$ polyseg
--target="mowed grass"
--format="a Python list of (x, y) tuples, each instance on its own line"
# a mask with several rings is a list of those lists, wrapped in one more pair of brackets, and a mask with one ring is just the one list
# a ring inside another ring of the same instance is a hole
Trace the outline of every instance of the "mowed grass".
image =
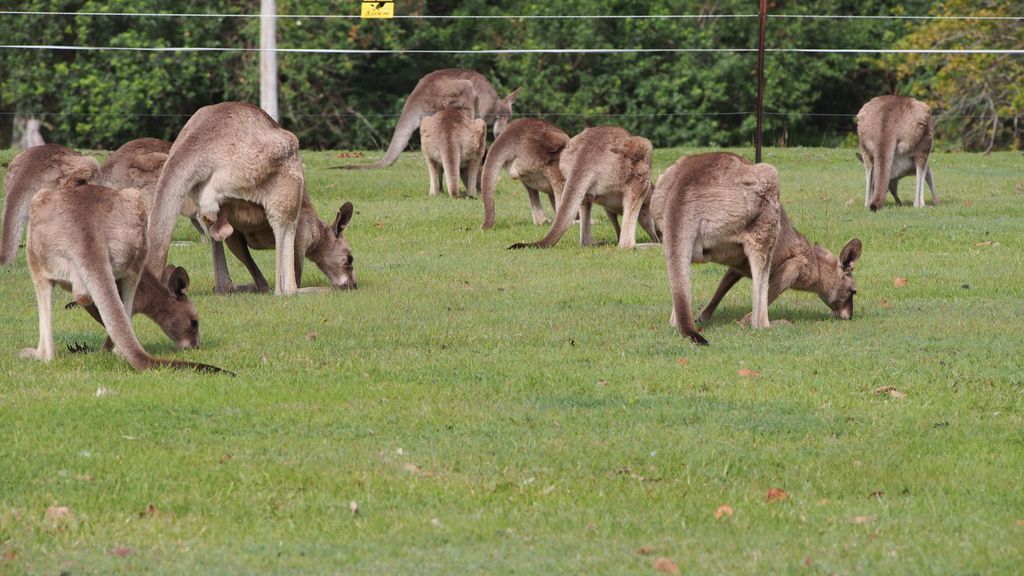
[[(58, 356), (50, 365), (19, 359), (17, 351), (38, 341), (36, 307), (23, 248), (15, 265), (0, 270), (0, 573), (549, 573), (654, 574), (656, 558), (669, 558), (684, 573), (1020, 573), (1024, 564), (1024, 158), (1018, 153), (933, 155), (939, 207), (864, 209), (862, 170), (850, 149), (768, 149), (764, 157), (781, 171), (783, 203), (799, 231), (835, 252), (853, 236), (864, 243), (853, 321), (837, 321), (815, 295), (787, 292), (770, 308), (770, 317), (793, 322), (757, 332), (736, 323), (750, 308), (750, 282), (739, 283), (704, 330), (712, 346), (697, 348), (667, 326), (670, 304), (661, 249), (581, 248), (576, 227), (552, 250), (507, 251), (512, 242), (540, 239), (547, 227), (532, 226), (524, 190), (505, 176), (497, 194), (497, 225), (483, 232), (480, 201), (428, 196), (423, 157), (409, 152), (388, 171), (344, 172), (326, 168), (351, 161), (332, 153), (303, 152), (310, 192), (326, 220), (348, 199), (357, 209), (347, 235), (356, 257), (358, 291), (300, 296), (214, 295), (209, 249), (185, 221), (179, 224), (169, 259), (188, 268), (201, 321), (202, 349), (179, 353), (148, 318), (135, 317), (142, 345), (155, 354), (216, 364), (238, 373), (234, 378), (163, 370), (138, 375), (112, 353), (69, 354), (67, 343), (101, 347), (104, 333), (84, 312), (63, 310), (64, 294), (53, 301)], [(724, 269), (705, 264), (694, 272), (695, 304), (707, 302)], [(657, 150), (655, 173), (693, 150)], [(596, 238), (614, 243), (612, 228), (597, 210)], [(325, 276), (307, 261), (305, 285), (328, 285)], [(273, 279), (273, 254), (256, 257)], [(912, 202), (913, 179), (904, 179), (902, 197)], [(772, 487), (788, 494), (782, 501), (765, 501)], [(235, 281), (247, 281), (243, 268), (232, 259)]]

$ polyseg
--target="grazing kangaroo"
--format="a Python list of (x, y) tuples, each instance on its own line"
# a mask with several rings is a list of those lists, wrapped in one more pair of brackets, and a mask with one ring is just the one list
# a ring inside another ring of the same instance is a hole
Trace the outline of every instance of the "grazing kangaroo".
[(226, 102), (200, 108), (184, 126), (174, 143), (160, 176), (148, 230), (150, 247), (147, 265), (151, 271), (160, 271), (165, 263), (175, 221), (185, 199), (191, 197), (198, 206), (200, 219), (207, 227), (212, 240), (223, 241), (234, 232), (225, 217), (219, 217), (221, 205), (233, 200), (248, 201), (262, 208), (273, 234), (276, 251), (276, 294), (294, 294), (297, 290), (295, 270), (296, 229), (304, 195), (304, 178), (297, 137), (282, 128), (260, 108), (242, 102)]
[(371, 164), (340, 166), (344, 169), (373, 169), (387, 167), (394, 163), (405, 148), (414, 132), (418, 129), (423, 118), (449, 108), (461, 109), (470, 113), (472, 118), (481, 118), (488, 124), (492, 124), (495, 137), (501, 134), (511, 115), (511, 110), (519, 91), (519, 87), (502, 99), (487, 79), (476, 71), (465, 69), (442, 69), (429, 73), (421, 78), (407, 99), (384, 157)]
[(897, 203), (901, 205), (896, 190), (896, 181), (903, 176), (916, 173), (914, 207), (924, 207), (924, 184), (926, 180), (931, 192), (933, 205), (937, 203), (936, 194), (928, 159), (933, 143), (934, 123), (929, 106), (913, 98), (891, 95), (873, 98), (860, 109), (857, 116), (857, 130), (859, 138), (860, 156), (866, 175), (866, 191), (865, 206), (874, 212), (884, 205), (887, 188), (893, 195)]
[[(156, 184), (163, 166), (167, 159), (172, 143), (167, 141), (154, 138), (141, 138), (127, 142), (109, 155), (106, 161), (100, 168), (101, 174), (100, 184), (115, 189), (134, 188), (143, 193), (143, 198), (151, 211), (156, 193)], [(180, 211), (181, 215), (189, 218), (200, 233), (205, 233), (197, 221), (197, 208), (190, 198), (186, 198)]]
[(544, 192), (549, 198), (552, 208), (557, 210), (555, 197), (561, 195), (565, 180), (559, 166), (560, 155), (570, 139), (567, 134), (552, 124), (540, 119), (518, 119), (508, 124), (502, 134), (496, 138), (489, 150), (483, 168), (482, 196), (484, 207), (483, 229), (490, 229), (494, 223), (494, 197), (500, 170), (507, 167), (511, 177), (522, 182), (528, 193), (534, 225), (543, 225), (547, 219), (541, 207), (539, 193)]
[(475, 197), (479, 171), (484, 155), (487, 131), (485, 122), (479, 118), (474, 119), (466, 111), (459, 109), (446, 109), (423, 119), (420, 125), (422, 150), (428, 167), (430, 182), (429, 195), (437, 195), (442, 169), (448, 194), (454, 198), (458, 197), (458, 184), (460, 176), (466, 186), (468, 196)]
[[(335, 289), (357, 289), (357, 284), (353, 266), (354, 259), (348, 243), (343, 234), (353, 215), (353, 205), (349, 202), (344, 202), (330, 227), (318, 217), (307, 192), (303, 187), (303, 199), (299, 215), (294, 248), (296, 285), (301, 285), (303, 259), (308, 258), (316, 264), (330, 280)], [(230, 277), (223, 248), (220, 242), (213, 242), (213, 252), (215, 279), (215, 292), (222, 293), (241, 291), (267, 292), (269, 288), (267, 281), (249, 252), (250, 248), (260, 250), (273, 248), (275, 244), (274, 230), (270, 225), (263, 208), (251, 202), (231, 200), (222, 204), (220, 214), (233, 227), (233, 233), (224, 241), (249, 272), (255, 284), (249, 286), (234, 286)]]
[(779, 200), (779, 182), (777, 170), (769, 164), (754, 164), (732, 153), (712, 153), (680, 158), (659, 178), (652, 203), (662, 208), (661, 227), (664, 233), (665, 256), (673, 303), (670, 324), (701, 346), (709, 343), (697, 331), (692, 317), (690, 271), (691, 263), (716, 262), (730, 267), (700, 317), (701, 322), (708, 321), (722, 298), (744, 276), (753, 281), (753, 309), (749, 318), (754, 328), (769, 327), (767, 308), (784, 291), (790, 288), (816, 293), (839, 319), (851, 319), (856, 288), (852, 274), (854, 265), (861, 255), (861, 242), (854, 238), (844, 246), (838, 259), (822, 247), (810, 244), (791, 224)]
[(52, 287), (56, 285), (70, 291), (76, 302), (83, 306), (94, 305), (116, 349), (138, 371), (161, 366), (216, 372), (223, 370), (207, 365), (152, 357), (142, 348), (133, 331), (129, 315), (147, 255), (146, 225), (148, 212), (139, 192), (133, 189), (117, 190), (87, 184), (39, 191), (30, 203), (28, 240), (26, 250), (38, 306), (40, 335), (38, 347), (22, 349), (21, 357), (49, 361), (54, 358), (51, 307)]
[[(520, 243), (512, 245), (510, 249), (529, 247), (547, 248), (556, 244), (572, 223), (578, 211), (581, 229), (581, 245), (591, 245), (590, 222), (591, 203), (597, 203), (603, 206), (611, 221), (618, 237), (618, 247), (625, 249), (634, 249), (637, 221), (656, 242), (658, 238), (650, 208), (652, 144), (645, 138), (631, 135), (626, 129), (613, 126), (602, 126), (587, 129), (569, 140), (561, 155), (559, 163), (565, 182), (552, 226), (547, 235), (536, 243)], [(623, 217), (621, 230), (618, 221), (618, 214)]]
[[(4, 180), (6, 199), (2, 228), (4, 264), (8, 264), (14, 259), (21, 234), (27, 222), (30, 203), (40, 190), (49, 188), (56, 189), (94, 182), (100, 178), (99, 166), (95, 159), (80, 155), (69, 149), (54, 143), (25, 150), (12, 160)], [(142, 273), (132, 312), (144, 314), (158, 324), (165, 334), (180, 348), (195, 348), (199, 346), (199, 323), (196, 308), (187, 295), (189, 276), (184, 268), (169, 266), (162, 270), (159, 279), (147, 270)], [(99, 321), (99, 314), (95, 307), (85, 306), (86, 310)]]

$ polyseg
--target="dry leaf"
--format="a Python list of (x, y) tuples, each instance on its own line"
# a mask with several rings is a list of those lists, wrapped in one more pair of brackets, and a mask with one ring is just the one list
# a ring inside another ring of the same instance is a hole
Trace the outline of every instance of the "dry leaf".
[(728, 505), (721, 505), (715, 510), (714, 516), (716, 519), (720, 519), (723, 517), (731, 517), (734, 515), (734, 511), (732, 507)]
[(875, 492), (870, 493), (868, 497), (871, 498), (882, 498), (884, 495), (884, 491), (873, 491)]
[(441, 522), (438, 518), (435, 517), (430, 519), (430, 524), (436, 528), (443, 528), (443, 524)]
[(600, 387), (604, 387), (608, 386), (608, 381), (604, 379), (601, 379), (597, 380), (596, 385)]
[(363, 152), (354, 151), (350, 152), (348, 151), (338, 152), (337, 157), (340, 158), (360, 158), (364, 156)]
[(892, 386), (884, 386), (874, 389), (873, 391), (874, 394), (887, 394), (892, 397), (897, 399), (901, 399), (906, 398), (906, 394), (898, 390)]
[(377, 229), (379, 230), (383, 228), (383, 223), (381, 222), (376, 222), (374, 225), (375, 229)]
[(687, 357), (678, 357), (676, 360), (677, 365), (682, 366), (686, 366), (690, 363)]
[(903, 277), (895, 277), (893, 283), (896, 288), (900, 288), (906, 286), (909, 282), (907, 278)]
[(973, 203), (971, 200), (964, 200), (963, 205), (965, 208), (969, 208), (972, 207)]
[(4, 552), (2, 556), (5, 561), (11, 561), (15, 560), (17, 556), (17, 552), (14, 550), (8, 550)]
[(785, 501), (788, 497), (788, 493), (782, 489), (772, 487), (774, 488), (769, 488), (766, 494), (766, 502), (768, 503)]
[(744, 368), (737, 371), (738, 376), (754, 378), (760, 375), (759, 373), (753, 370)]
[(230, 453), (226, 453), (221, 456), (221, 457), (218, 462), (221, 464), (223, 464), (233, 459), (233, 457)]
[(96, 397), (102, 397), (107, 396), (109, 392), (108, 389), (101, 385), (97, 388), (96, 393)]
[(64, 506), (51, 506), (46, 509), (46, 518), (51, 521), (57, 521), (63, 519), (70, 518), (72, 515), (71, 508)]
[(653, 566), (656, 571), (673, 574), (679, 574), (678, 566), (670, 559), (666, 557), (659, 557), (653, 560)]
[(848, 207), (853, 206), (855, 202), (855, 199), (851, 198), (846, 201), (845, 206)]
[(348, 509), (352, 515), (358, 515), (359, 513), (359, 508), (358, 503), (354, 501), (350, 501)]
[(649, 555), (653, 553), (654, 551), (654, 547), (652, 546), (647, 545), (640, 547), (637, 551), (638, 554), (645, 555)]
[(1016, 525), (1019, 526), (1024, 526), (1024, 519), (1020, 519), (1016, 521)]
[(315, 341), (319, 334), (315, 331), (309, 331), (306, 336), (307, 341)]
[(127, 557), (132, 555), (136, 552), (132, 549), (127, 547), (120, 546), (111, 550), (109, 554), (120, 557)]
[(988, 247), (993, 246), (993, 241), (984, 241), (982, 242), (978, 242), (974, 245), (977, 247)]
[(850, 522), (857, 524), (865, 524), (873, 521), (877, 519), (877, 515), (871, 515), (869, 516), (854, 516), (850, 518)]
[(891, 303), (886, 299), (882, 298), (881, 305), (883, 308), (887, 308), (887, 309), (892, 307)]
[(407, 472), (415, 474), (419, 472), (420, 471), (420, 467), (414, 464), (410, 463), (407, 463), (403, 465), (403, 467)]
[(139, 513), (140, 518), (156, 516), (159, 512), (157, 508), (152, 504), (148, 504), (146, 509)]

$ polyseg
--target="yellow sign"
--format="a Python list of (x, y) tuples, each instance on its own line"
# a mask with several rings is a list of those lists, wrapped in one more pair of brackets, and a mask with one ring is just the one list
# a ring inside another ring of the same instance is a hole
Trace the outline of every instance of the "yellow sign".
[(363, 0), (361, 4), (361, 18), (394, 18), (394, 1), (367, 1)]

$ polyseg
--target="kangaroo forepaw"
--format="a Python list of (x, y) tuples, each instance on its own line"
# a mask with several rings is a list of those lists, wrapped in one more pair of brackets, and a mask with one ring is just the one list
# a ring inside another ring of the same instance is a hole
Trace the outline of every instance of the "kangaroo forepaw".
[(81, 353), (86, 353), (91, 352), (91, 348), (87, 344), (83, 343), (73, 343), (66, 345), (69, 352), (74, 354)]

